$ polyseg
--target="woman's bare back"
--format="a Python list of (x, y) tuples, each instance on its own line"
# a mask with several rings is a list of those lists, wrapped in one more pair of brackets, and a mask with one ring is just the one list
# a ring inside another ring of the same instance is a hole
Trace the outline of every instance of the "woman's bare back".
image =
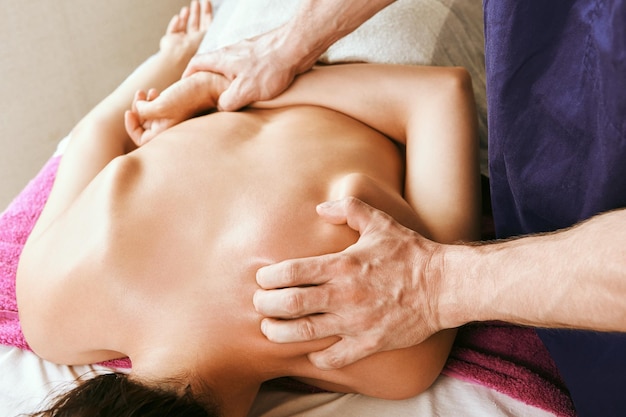
[(385, 398), (405, 398), (428, 387), (442, 369), (455, 333), (444, 332), (413, 348), (377, 354), (355, 366), (335, 371), (320, 371), (309, 362), (305, 354), (328, 347), (338, 339), (328, 338), (313, 342), (281, 345), (268, 341), (260, 331), (261, 316), (253, 309), (252, 297), (258, 287), (254, 278), (259, 267), (282, 260), (340, 251), (357, 241), (357, 234), (347, 226), (326, 224), (316, 215), (315, 206), (324, 201), (353, 195), (391, 214), (407, 226), (420, 230), (421, 223), (401, 194), (405, 168), (399, 147), (379, 132), (343, 114), (317, 106), (291, 106), (275, 109), (252, 109), (236, 113), (217, 113), (193, 119), (171, 128), (137, 150), (112, 160), (91, 182), (68, 209), (27, 243), (20, 266), (18, 299), (24, 333), (32, 348), (42, 357), (60, 363), (90, 363), (127, 356), (145, 372), (162, 375), (215, 366), (216, 361), (228, 369), (249, 370), (251, 380), (262, 375), (261, 380), (290, 375), (330, 390), (353, 391)]
[[(256, 285), (254, 273), (260, 266), (286, 259), (339, 251), (356, 241), (357, 235), (346, 226), (335, 226), (322, 222), (315, 213), (316, 204), (355, 192), (349, 180), (356, 175), (369, 178), (400, 195), (403, 171), (398, 148), (381, 134), (340, 113), (318, 107), (304, 106), (275, 110), (250, 110), (238, 113), (217, 113), (187, 121), (169, 130), (142, 148), (112, 161), (73, 204), (39, 239), (49, 248), (57, 248), (37, 261), (37, 269), (47, 271), (45, 285), (35, 275), (21, 274), (21, 287), (29, 287), (20, 303), (23, 326), (33, 348), (45, 357), (65, 363), (95, 362), (126, 354), (125, 345), (138, 338), (163, 338), (168, 341), (185, 340), (189, 344), (189, 334), (207, 326), (207, 339), (216, 333), (214, 318), (227, 308), (239, 313), (232, 318), (219, 319), (226, 329), (253, 323), (258, 334), (258, 321), (251, 302)], [(45, 331), (30, 331), (32, 325), (42, 330), (50, 325), (39, 314), (52, 302), (65, 323), (60, 327), (55, 323), (54, 339)], [(51, 295), (71, 301), (60, 304)], [(37, 334), (46, 335), (39, 344)], [(59, 285), (58, 279), (73, 284)], [(197, 340), (193, 343), (205, 344), (208, 340)]]

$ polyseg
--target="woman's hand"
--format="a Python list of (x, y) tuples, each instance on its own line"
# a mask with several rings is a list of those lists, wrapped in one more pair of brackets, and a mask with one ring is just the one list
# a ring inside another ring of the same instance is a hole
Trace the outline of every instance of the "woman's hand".
[[(129, 136), (138, 147), (147, 143), (157, 135), (171, 126), (177, 123), (174, 118), (163, 116), (168, 113), (162, 111), (156, 112), (151, 112), (139, 111), (144, 107), (144, 103), (149, 103), (159, 96), (156, 89), (152, 89), (147, 92), (142, 91), (138, 91), (134, 97), (131, 110), (125, 111), (125, 128)], [(164, 115), (159, 117), (160, 112)], [(159, 106), (154, 106), (157, 110)]]
[(186, 57), (191, 57), (196, 53), (213, 19), (213, 13), (211, 1), (206, 1), (192, 0), (189, 7), (183, 7), (178, 15), (173, 16), (168, 25), (165, 35), (160, 39), (160, 52), (176, 55), (182, 55)]
[(228, 81), (220, 74), (208, 72), (200, 72), (178, 81), (160, 93), (156, 89), (152, 89), (147, 92), (139, 91), (135, 96), (131, 109), (125, 113), (125, 127), (128, 134), (137, 146), (144, 145), (160, 133), (169, 128), (184, 121), (215, 108), (220, 95), (228, 86)]

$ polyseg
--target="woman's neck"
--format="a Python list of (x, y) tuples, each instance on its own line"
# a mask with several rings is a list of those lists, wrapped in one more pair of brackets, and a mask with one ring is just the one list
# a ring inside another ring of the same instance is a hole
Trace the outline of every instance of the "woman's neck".
[(151, 349), (149, 354), (142, 354), (131, 357), (133, 367), (130, 376), (141, 383), (161, 389), (178, 392), (190, 386), (193, 393), (199, 398), (206, 398), (213, 399), (218, 403), (220, 414), (226, 417), (245, 417), (249, 410), (262, 382), (263, 378), (254, 366), (249, 366), (243, 358), (232, 354), (219, 353), (214, 349), (209, 348), (200, 356), (192, 350), (184, 353), (165, 352), (166, 350)]
[[(285, 376), (316, 377), (312, 373), (312, 366), (306, 358), (307, 353), (325, 348), (335, 340), (318, 341), (313, 343), (279, 344), (270, 342), (260, 331), (261, 317), (253, 310), (252, 295), (257, 288), (256, 283), (245, 285), (238, 283), (238, 292), (233, 287), (234, 283), (216, 281), (212, 293), (226, 295), (206, 303), (201, 314), (186, 315), (180, 312), (174, 316), (162, 316), (160, 308), (150, 313), (144, 311), (145, 320), (138, 325), (133, 337), (126, 339), (125, 353), (130, 357), (133, 364), (133, 374), (138, 378), (165, 379), (188, 374), (193, 389), (205, 389), (221, 400), (224, 416), (245, 416), (255, 397), (260, 386), (264, 381)], [(224, 314), (224, 311), (236, 311), (238, 314)], [(258, 270), (259, 264), (250, 269)]]

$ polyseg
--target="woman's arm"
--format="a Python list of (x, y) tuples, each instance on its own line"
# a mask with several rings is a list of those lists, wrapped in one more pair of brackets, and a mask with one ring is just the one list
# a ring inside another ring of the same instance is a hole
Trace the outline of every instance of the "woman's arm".
[[(84, 254), (79, 252), (89, 247), (99, 254), (105, 250), (101, 241), (90, 241), (79, 234), (84, 225), (97, 225), (106, 228), (106, 223), (89, 211), (73, 212), (72, 207), (81, 196), (102, 208), (110, 201), (108, 193), (89, 194), (89, 185), (104, 169), (111, 161), (136, 148), (124, 129), (124, 114), (131, 106), (137, 90), (143, 90), (153, 86), (164, 88), (179, 79), (186, 65), (201, 41), (209, 19), (210, 9), (201, 10), (200, 4), (192, 0), (190, 8), (183, 8), (180, 13), (173, 17), (161, 42), (160, 52), (141, 65), (115, 90), (88, 113), (73, 129), (68, 147), (63, 156), (50, 196), (21, 254), (16, 280), (21, 325), (30, 346), (43, 357), (62, 363), (86, 363), (95, 358), (102, 360), (120, 356), (119, 352), (79, 348), (95, 341), (98, 329), (93, 323), (93, 317), (82, 313), (91, 309), (81, 309), (81, 302), (93, 302), (92, 298), (85, 298), (85, 286), (70, 277), (84, 276), (83, 271), (72, 270)], [(81, 236), (79, 246), (70, 242), (77, 236)], [(73, 320), (63, 320), (71, 316)]]
[[(252, 103), (250, 107), (261, 108), (275, 108), (293, 105), (315, 105), (332, 109), (350, 116), (378, 130), (387, 136), (403, 144), (407, 143), (409, 122), (415, 121), (438, 96), (445, 94), (445, 88), (449, 87), (454, 90), (468, 89), (462, 93), (473, 99), (469, 74), (461, 67), (440, 67), (358, 63), (323, 66), (317, 66), (308, 72), (297, 77), (289, 89), (273, 99)], [(448, 114), (459, 109), (448, 106), (446, 110)], [(464, 105), (474, 107), (471, 102)]]

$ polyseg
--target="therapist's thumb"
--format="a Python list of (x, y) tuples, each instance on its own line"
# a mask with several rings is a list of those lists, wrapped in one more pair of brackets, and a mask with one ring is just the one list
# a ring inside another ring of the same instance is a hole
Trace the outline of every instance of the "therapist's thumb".
[(363, 344), (355, 340), (349, 340), (343, 339), (324, 350), (308, 354), (309, 361), (317, 368), (323, 370), (335, 370), (352, 364), (374, 353), (374, 349), (367, 350)]
[(378, 215), (383, 213), (360, 200), (354, 197), (347, 197), (340, 200), (330, 201), (319, 204), (316, 208), (318, 215), (326, 221), (332, 224), (346, 224), (354, 230), (362, 234), (366, 231), (374, 218)]
[(254, 101), (252, 97), (244, 92), (240, 81), (236, 78), (224, 92), (223, 91), (218, 100), (217, 107), (219, 111), (224, 111), (229, 112), (238, 110)]
[(185, 78), (197, 72), (205, 71), (221, 73), (219, 69), (221, 61), (221, 55), (215, 52), (205, 52), (207, 53), (196, 54), (190, 61), (182, 74), (182, 78)]

